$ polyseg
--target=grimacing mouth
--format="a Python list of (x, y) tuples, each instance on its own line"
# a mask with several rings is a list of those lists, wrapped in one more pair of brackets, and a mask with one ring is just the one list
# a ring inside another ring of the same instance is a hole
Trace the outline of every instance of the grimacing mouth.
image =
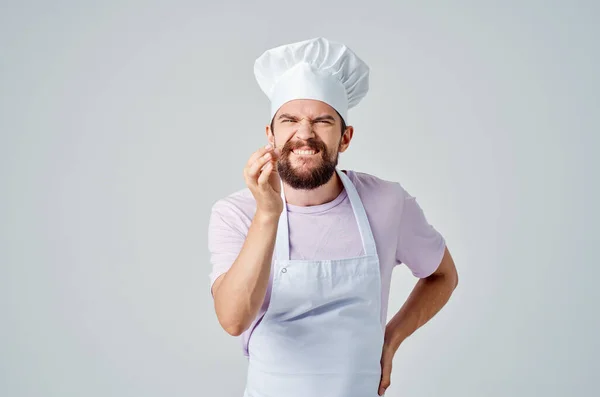
[(306, 148), (302, 147), (304, 148), (298, 148), (294, 149), (293, 148), (291, 152), (296, 155), (315, 155), (321, 152), (319, 151), (321, 150), (310, 148)]

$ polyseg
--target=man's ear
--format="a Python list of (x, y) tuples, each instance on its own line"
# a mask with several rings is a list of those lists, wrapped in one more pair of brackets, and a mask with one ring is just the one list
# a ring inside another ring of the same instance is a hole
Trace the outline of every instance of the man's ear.
[(265, 129), (267, 140), (272, 147), (275, 147), (274, 136), (274, 135), (270, 127), (270, 125), (267, 125)]
[(352, 139), (354, 130), (352, 126), (347, 126), (347, 127), (342, 136), (340, 141), (339, 150), (340, 153), (345, 151), (348, 147), (349, 146)]

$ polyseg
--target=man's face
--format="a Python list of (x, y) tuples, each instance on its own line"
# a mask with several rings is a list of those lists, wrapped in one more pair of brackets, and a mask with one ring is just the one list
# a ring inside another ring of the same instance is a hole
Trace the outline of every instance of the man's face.
[(316, 188), (328, 182), (334, 174), (338, 161), (338, 154), (346, 149), (352, 136), (352, 126), (343, 131), (342, 120), (338, 113), (330, 106), (321, 101), (311, 100), (294, 100), (283, 105), (274, 116), (272, 130), (267, 126), (267, 133), (276, 147), (281, 148), (281, 155), (278, 161), (278, 169), (281, 179), (293, 188), (306, 190)]

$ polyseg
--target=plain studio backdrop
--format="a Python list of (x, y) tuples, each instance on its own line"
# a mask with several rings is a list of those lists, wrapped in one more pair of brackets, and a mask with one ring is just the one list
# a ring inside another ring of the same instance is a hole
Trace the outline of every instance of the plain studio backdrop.
[[(599, 346), (598, 235), (600, 103), (598, 2), (574, 1), (353, 2), (349, 1), (262, 2), (122, 1), (2, 2), (0, 10), (0, 395), (4, 397), (207, 396), (242, 397), (247, 365), (239, 341), (219, 328), (209, 290), (208, 219), (213, 202), (245, 186), (241, 171), (250, 154), (264, 144), (269, 105), (253, 77), (253, 62), (266, 48), (319, 36), (346, 43), (371, 66), (371, 90), (362, 103), (349, 114), (356, 133), (349, 150), (341, 156), (340, 166), (400, 182), (421, 204), (429, 221), (445, 235), (458, 267), (461, 283), (447, 306), (401, 346), (395, 357), (389, 396), (599, 396), (597, 382)], [(394, 271), (388, 317), (399, 309), (417, 280), (401, 265)]]

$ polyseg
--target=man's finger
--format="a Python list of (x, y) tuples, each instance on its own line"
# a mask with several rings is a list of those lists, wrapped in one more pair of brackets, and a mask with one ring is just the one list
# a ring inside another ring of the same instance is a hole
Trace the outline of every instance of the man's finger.
[(263, 168), (258, 178), (258, 185), (262, 187), (263, 187), (268, 184), (269, 178), (270, 175), (273, 169), (273, 164), (272, 162), (268, 162)]
[(260, 172), (264, 165), (272, 159), (272, 155), (269, 153), (265, 153), (265, 154), (257, 159), (248, 169), (248, 176), (253, 179), (256, 179), (259, 175)]
[(378, 394), (381, 396), (383, 396), (386, 390), (390, 385), (391, 383), (391, 363), (390, 363), (386, 360), (385, 359), (382, 363), (382, 374), (380, 382)]
[(255, 161), (261, 157), (266, 153), (270, 151), (272, 151), (272, 149), (270, 145), (264, 146), (266, 147), (261, 148), (252, 154), (249, 159), (247, 163), (248, 167), (252, 165)]

